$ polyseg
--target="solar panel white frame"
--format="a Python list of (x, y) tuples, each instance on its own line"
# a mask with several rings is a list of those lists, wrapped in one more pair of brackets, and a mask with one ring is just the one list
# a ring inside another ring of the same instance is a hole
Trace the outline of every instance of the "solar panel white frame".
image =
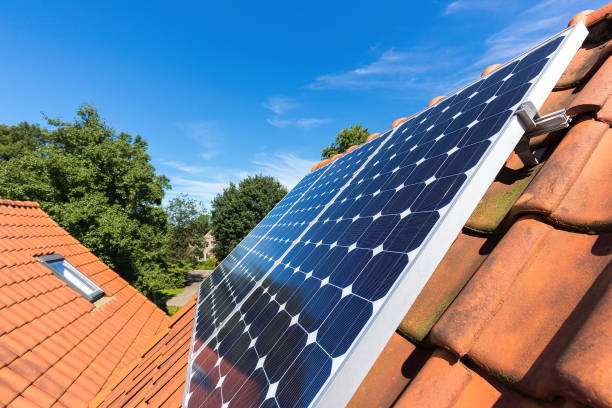
[[(514, 114), (477, 165), (468, 171), (468, 178), (444, 212), (440, 211), (441, 216), (423, 243), (418, 249), (386, 297), (378, 312), (374, 312), (372, 320), (363, 329), (355, 344), (349, 351), (342, 364), (315, 398), (311, 406), (330, 407), (346, 406), (362, 381), (404, 316), (399, 310), (408, 311), (448, 250), (502, 166), (526, 130)], [(588, 31), (582, 22), (570, 27), (551, 39), (564, 35), (567, 36), (541, 74), (539, 80), (525, 96), (523, 101), (531, 101), (539, 110), (588, 34)], [(532, 51), (530, 50), (503, 65), (508, 65), (516, 59)], [(458, 93), (470, 84), (453, 93)], [(385, 333), (390, 335), (384, 337), (379, 334)]]
[[(374, 362), (390, 336), (403, 318), (403, 313), (397, 313), (398, 310), (408, 310), (426, 283), (499, 170), (525, 130), (514, 114), (506, 123), (476, 166), (465, 173), (468, 177), (449, 204), (443, 209), (438, 210), (440, 217), (421, 245), (409, 255), (410, 261), (393, 285), (385, 297), (373, 303), (375, 308), (369, 321), (362, 328), (355, 341), (344, 356), (340, 359), (337, 367), (332, 367), (332, 373), (309, 406), (342, 406), (346, 405)], [(531, 101), (537, 108), (541, 106), (588, 33), (583, 24), (580, 23), (545, 41), (551, 41), (560, 36), (566, 36), (530, 90), (522, 97), (522, 102)], [(195, 334), (194, 328), (190, 349), (190, 360), (183, 402), (186, 406), (187, 399)], [(399, 127), (381, 137), (386, 140), (376, 150), (380, 150)], [(311, 185), (333, 166), (327, 166), (317, 172), (317, 176)], [(538, 46), (503, 65), (507, 65), (538, 48)], [(321, 210), (315, 220), (319, 218), (334, 200), (330, 200), (326, 206)], [(448, 96), (456, 94), (482, 79), (479, 79)], [(349, 179), (336, 195), (336, 197), (350, 184)], [(353, 176), (357, 174), (367, 165), (368, 159)], [(310, 189), (310, 185), (300, 196), (304, 196)], [(422, 114), (426, 109), (413, 116)]]

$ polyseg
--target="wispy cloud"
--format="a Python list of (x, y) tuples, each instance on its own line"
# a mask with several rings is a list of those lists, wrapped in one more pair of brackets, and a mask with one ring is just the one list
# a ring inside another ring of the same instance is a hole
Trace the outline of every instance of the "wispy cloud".
[(460, 0), (451, 2), (447, 5), (442, 14), (447, 15), (464, 11), (471, 11), (480, 9), (491, 10), (495, 10), (499, 9), (502, 2), (493, 0)]
[[(262, 152), (254, 155), (242, 168), (237, 168), (214, 166), (196, 166), (192, 169), (191, 166), (187, 166), (180, 162), (169, 161), (161, 163), (190, 174), (188, 176), (176, 175), (171, 177), (172, 190), (168, 191), (165, 198), (165, 202), (182, 193), (188, 194), (194, 198), (203, 201), (208, 207), (217, 194), (221, 193), (232, 181), (236, 183), (250, 175), (261, 174), (273, 176), (289, 189), (293, 188), (302, 177), (308, 173), (317, 160), (301, 157), (292, 153), (274, 153)], [(194, 169), (194, 172), (185, 171)]]
[(376, 60), (351, 70), (332, 74), (320, 75), (306, 87), (315, 90), (334, 90), (343, 89), (348, 90), (386, 89), (429, 89), (436, 86), (436, 80), (439, 76), (438, 73), (449, 68), (451, 64), (455, 64), (462, 58), (458, 50), (436, 46), (438, 52), (432, 53), (429, 47), (416, 48), (408, 51), (400, 51), (393, 49), (385, 50)]
[(166, 199), (168, 200), (180, 194), (187, 194), (196, 199), (204, 202), (206, 206), (210, 206), (210, 203), (218, 193), (222, 192), (229, 184), (229, 180), (226, 182), (205, 181), (179, 177), (172, 177), (172, 190), (168, 192)]
[(203, 150), (199, 156), (208, 161), (220, 153), (222, 147), (222, 143), (224, 139), (224, 133), (221, 126), (217, 121), (211, 120), (207, 120), (205, 121), (200, 121), (184, 122), (177, 124), (178, 128), (199, 144)]
[(307, 118), (285, 119), (276, 117), (276, 118), (267, 119), (267, 122), (271, 125), (275, 127), (282, 128), (297, 127), (307, 129), (322, 125), (330, 122), (330, 119), (322, 118)]
[(308, 88), (316, 90), (368, 88), (399, 87), (416, 86), (419, 75), (425, 72), (430, 68), (431, 52), (410, 51), (406, 52), (390, 49), (383, 52), (378, 59), (355, 69), (349, 71), (318, 76), (313, 82), (309, 84)]
[[(536, 45), (550, 36), (562, 30), (574, 14), (585, 7), (582, 0), (546, 0), (538, 3), (518, 14), (510, 24), (486, 39), (484, 43), (486, 51), (472, 64), (465, 69), (473, 69), (481, 70), (492, 63), (503, 63)], [(592, 7), (597, 8), (597, 4)], [(601, 5), (605, 4), (602, 0)]]
[(311, 169), (318, 160), (303, 158), (291, 153), (275, 153), (271, 154), (265, 153), (260, 153), (253, 162), (257, 167), (258, 171), (265, 175), (269, 175), (278, 179), (283, 185), (289, 189), (293, 188)]
[[(394, 48), (388, 49), (380, 54), (377, 59), (347, 71), (322, 75), (318, 76), (306, 87), (313, 90), (404, 90), (423, 91), (430, 95), (452, 91), (479, 77), (483, 69), (494, 63), (503, 63), (534, 46), (549, 36), (561, 31), (576, 12), (584, 8), (583, 0), (545, 0), (518, 12), (509, 24), (482, 41), (482, 53), (474, 55), (465, 45), (450, 47), (434, 42), (421, 47), (404, 50)], [(458, 0), (450, 3), (442, 10), (443, 15), (467, 11), (489, 13), (493, 10), (505, 10), (518, 8), (521, 4), (508, 4), (498, 0)], [(603, 5), (606, 1), (598, 1), (588, 7), (595, 8)]]
[(191, 174), (198, 174), (203, 172), (205, 168), (198, 166), (194, 166), (188, 165), (184, 163), (176, 161), (162, 161), (160, 162), (164, 165), (183, 172)]
[(300, 106), (300, 104), (296, 102), (294, 98), (284, 97), (278, 96), (274, 96), (269, 98), (264, 104), (265, 107), (273, 112), (277, 115), (281, 115), (285, 114), (294, 109)]

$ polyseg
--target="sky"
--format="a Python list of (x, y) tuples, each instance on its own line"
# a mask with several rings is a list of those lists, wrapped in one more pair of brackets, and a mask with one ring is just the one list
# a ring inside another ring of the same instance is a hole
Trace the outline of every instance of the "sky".
[(0, 90), (0, 123), (11, 125), (24, 121), (45, 125), (43, 114), (71, 122), (80, 103), (93, 103), (113, 129), (144, 137), (149, 142), (149, 154), (157, 172), (170, 178), (172, 187), (164, 201), (184, 192), (210, 206), (210, 201), (230, 183), (255, 174), (272, 175), (290, 189), (320, 160), (321, 150), (332, 142), (339, 130), (360, 122), (372, 132), (386, 130), (395, 118), (419, 112), (435, 96), (447, 94), (474, 80), (490, 64), (503, 63), (564, 28), (577, 11), (600, 8), (607, 1), (581, 0), (508, 1), (494, 0), (411, 2), (364, 1), (336, 2), (312, 0), (305, 2), (204, 2), (135, 2), (50, 2), (33, 0), (5, 2), (0, 15)]

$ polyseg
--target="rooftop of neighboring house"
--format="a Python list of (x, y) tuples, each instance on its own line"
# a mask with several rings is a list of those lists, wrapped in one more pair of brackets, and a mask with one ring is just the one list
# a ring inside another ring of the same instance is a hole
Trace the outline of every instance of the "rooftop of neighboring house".
[[(112, 383), (119, 373), (135, 361), (148, 342), (167, 327), (168, 321), (166, 314), (110, 269), (46, 214), (36, 203), (0, 200), (0, 405), (12, 407), (70, 407), (85, 406), (105, 387)], [(39, 261), (39, 257), (53, 255), (62, 257), (104, 292), (104, 296), (92, 303), (81, 293)]]
[[(612, 48), (612, 3), (598, 10), (578, 14), (571, 23), (582, 20), (591, 32), (539, 112), (543, 114), (564, 108), (573, 119), (570, 128), (530, 139), (532, 147), (542, 154), (541, 164), (526, 169), (515, 154), (511, 155), (351, 400), (350, 407), (531, 407), (612, 406), (612, 195), (609, 187), (612, 182), (612, 98), (612, 60), (607, 60)], [(0, 402), (12, 406), (74, 406), (109, 407), (122, 406), (179, 407), (182, 401), (195, 307), (195, 298), (169, 319), (56, 224), (35, 203), (0, 201)], [(105, 291), (109, 301), (97, 308), (57, 278), (34, 257), (58, 252)]]

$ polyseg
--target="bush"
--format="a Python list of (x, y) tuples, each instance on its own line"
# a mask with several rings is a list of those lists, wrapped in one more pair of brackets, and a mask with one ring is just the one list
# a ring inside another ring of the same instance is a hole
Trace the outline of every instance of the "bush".
[(197, 269), (207, 270), (211, 270), (215, 269), (218, 264), (218, 261), (214, 258), (210, 258), (210, 259), (203, 261), (199, 262), (197, 266)]

